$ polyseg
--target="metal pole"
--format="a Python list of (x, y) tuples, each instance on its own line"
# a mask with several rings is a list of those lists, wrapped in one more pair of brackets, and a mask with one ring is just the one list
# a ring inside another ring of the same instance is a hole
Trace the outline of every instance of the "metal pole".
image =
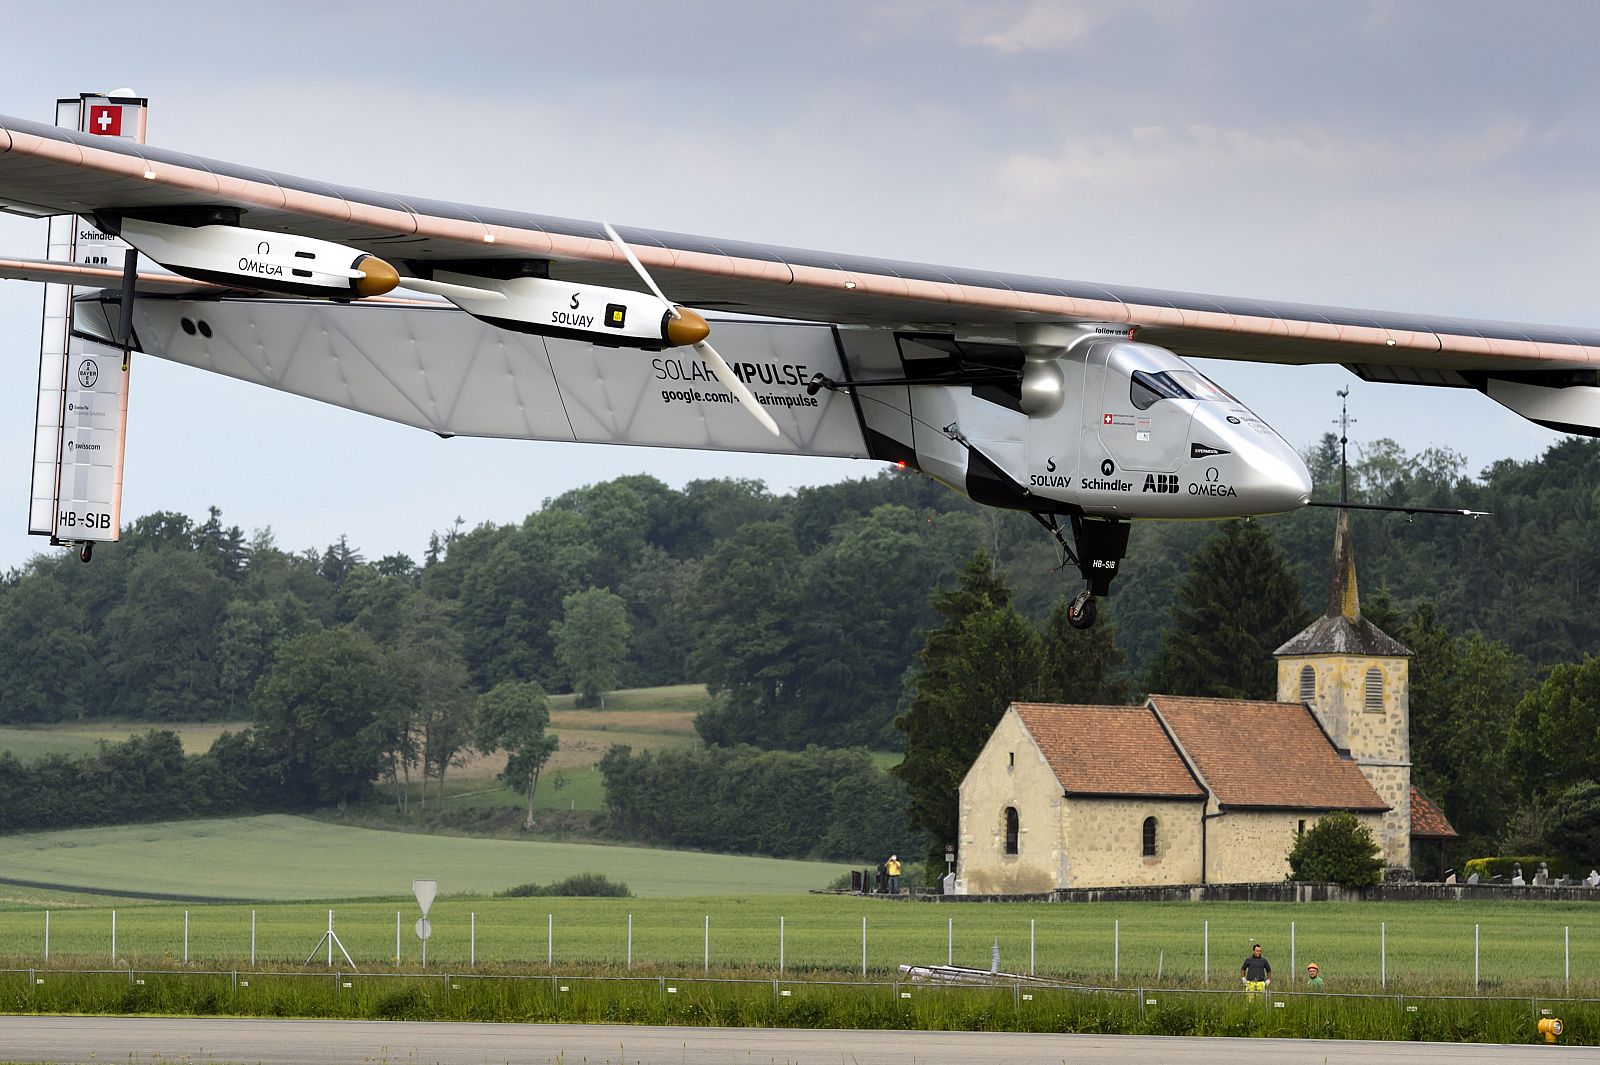
[(1029, 972), (1032, 976), (1035, 971), (1035, 919), (1030, 919), (1030, 956)]
[(1475, 993), (1479, 988), (1479, 964), (1480, 954), (1479, 950), (1480, 938), (1480, 930), (1479, 925), (1475, 924), (1474, 929), (1474, 985)]
[(1386, 922), (1380, 922), (1380, 988), (1386, 988)]
[(704, 967), (705, 971), (709, 971), (709, 915), (706, 915), (705, 920), (704, 943)]
[(553, 913), (548, 915), (547, 936), (547, 965), (553, 965)]
[(867, 973), (867, 918), (863, 915), (862, 922), (862, 974), (864, 978)]
[(115, 961), (117, 952), (116, 947), (116, 912), (113, 908), (111, 912), (111, 953), (113, 961)]
[(1209, 920), (1203, 921), (1203, 982), (1209, 984)]
[(254, 967), (256, 963), (256, 946), (257, 942), (256, 935), (256, 911), (252, 909), (251, 916), (251, 950), (250, 954), (251, 966)]
[(1296, 979), (1296, 939), (1295, 935), (1296, 929), (1296, 923), (1291, 921), (1290, 942), (1291, 954), (1289, 982), (1292, 986)]
[(1120, 920), (1114, 920), (1114, 979), (1119, 978), (1120, 968)]
[(47, 966), (49, 959), (50, 914), (48, 908), (45, 912), (44, 935), (44, 960)]
[(469, 967), (475, 967), (475, 912), (469, 912)]
[(947, 965), (953, 966), (953, 918), (947, 918)]
[(189, 961), (189, 945), (190, 941), (189, 930), (189, 911), (184, 910), (184, 957), (183, 959), (186, 965)]
[(785, 963), (785, 918), (780, 915), (780, 954), (779, 963), (780, 974), (784, 973)]
[(332, 963), (333, 936), (334, 920), (334, 912), (331, 908), (328, 912), (327, 963), (331, 969)]
[(633, 914), (629, 913), (627, 919), (627, 968), (631, 970), (632, 962)]
[(398, 966), (401, 962), (401, 911), (397, 911), (395, 928), (396, 940), (395, 960)]
[[(1565, 964), (1564, 975), (1566, 990), (1566, 994), (1570, 995), (1570, 926), (1564, 926), (1564, 948)], [(48, 927), (48, 916), (47, 918), (47, 929)]]

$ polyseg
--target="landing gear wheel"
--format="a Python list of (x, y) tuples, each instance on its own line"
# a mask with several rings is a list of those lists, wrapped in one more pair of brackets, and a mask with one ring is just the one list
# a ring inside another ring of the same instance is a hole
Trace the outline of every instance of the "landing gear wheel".
[(91, 561), (93, 548), (93, 541), (87, 541), (82, 543), (79, 550), (79, 557), (81, 562), (88, 563)]
[(1067, 621), (1074, 629), (1087, 630), (1094, 625), (1097, 615), (1097, 599), (1090, 590), (1086, 589), (1078, 594), (1069, 605), (1067, 613)]

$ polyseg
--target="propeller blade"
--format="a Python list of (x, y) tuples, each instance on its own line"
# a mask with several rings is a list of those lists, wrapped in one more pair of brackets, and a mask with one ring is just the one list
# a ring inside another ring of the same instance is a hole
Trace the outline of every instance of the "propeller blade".
[(666, 297), (650, 275), (636, 257), (628, 244), (627, 245), (608, 222), (602, 222), (603, 227), (609, 238), (619, 249), (637, 274), (655, 296), (668, 306), (670, 312), (675, 319), (680, 316), (677, 308)]
[(507, 298), (505, 294), (497, 290), (442, 282), (420, 278), (402, 277), (399, 281), (399, 287), (454, 299), (483, 301), (502, 300)]
[(693, 345), (693, 350), (711, 369), (718, 380), (734, 394), (758, 422), (774, 436), (782, 436), (776, 423), (760, 404), (719, 353), (707, 342), (703, 340)]

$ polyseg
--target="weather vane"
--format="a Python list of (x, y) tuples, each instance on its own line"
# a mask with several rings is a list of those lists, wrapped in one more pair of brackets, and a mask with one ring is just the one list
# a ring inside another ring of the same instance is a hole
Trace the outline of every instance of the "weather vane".
[(1341, 416), (1334, 420), (1334, 424), (1339, 425), (1341, 430), (1339, 443), (1341, 448), (1340, 479), (1340, 503), (1348, 503), (1347, 486), (1347, 478), (1348, 466), (1347, 459), (1348, 427), (1358, 420), (1348, 415), (1348, 397), (1351, 389), (1348, 386), (1335, 392), (1341, 399)]

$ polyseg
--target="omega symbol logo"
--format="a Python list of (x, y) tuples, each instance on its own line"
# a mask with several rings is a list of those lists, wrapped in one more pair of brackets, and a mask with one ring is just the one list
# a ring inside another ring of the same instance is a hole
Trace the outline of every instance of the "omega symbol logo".
[(1205, 480), (1212, 483), (1217, 482), (1219, 478), (1219, 470), (1215, 467), (1208, 467), (1205, 473)]
[(256, 251), (257, 255), (265, 256), (270, 254), (270, 243), (263, 241), (258, 244)]
[(1236, 425), (1241, 424), (1241, 420), (1235, 416), (1230, 415), (1226, 417), (1228, 423)]
[(81, 387), (90, 388), (94, 386), (98, 378), (98, 367), (95, 361), (91, 359), (84, 359), (80, 364), (77, 371), (77, 378)]
[(1113, 474), (1115, 470), (1114, 462), (1108, 458), (1101, 463), (1101, 471), (1104, 476), (1109, 476)]

